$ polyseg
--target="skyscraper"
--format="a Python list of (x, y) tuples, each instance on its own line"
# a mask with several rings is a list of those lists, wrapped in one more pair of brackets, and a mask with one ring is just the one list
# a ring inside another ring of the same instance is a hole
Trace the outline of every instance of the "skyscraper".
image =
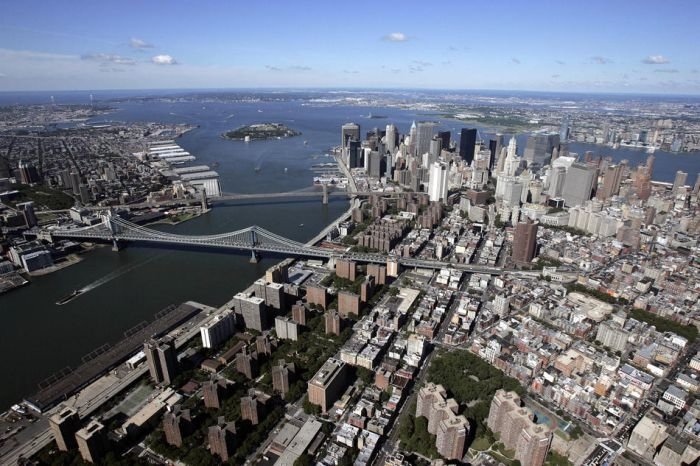
[(443, 162), (435, 162), (430, 166), (429, 185), (429, 193), (430, 201), (446, 201), (448, 193), (448, 166)]
[(437, 133), (437, 137), (441, 139), (442, 143), (441, 144), (441, 148), (444, 150), (448, 150), (450, 149), (451, 139), (451, 132), (449, 131), (440, 131)]
[(590, 199), (596, 178), (596, 169), (587, 165), (579, 163), (573, 163), (567, 171), (563, 187), (562, 193), (566, 206), (571, 207), (581, 205)]
[(622, 176), (622, 165), (609, 165), (607, 168), (603, 177), (603, 187), (597, 192), (596, 197), (602, 200), (606, 200), (619, 193)]
[(38, 172), (36, 168), (31, 163), (19, 160), (18, 166), (20, 173), (20, 180), (22, 184), (29, 184), (36, 183), (40, 181), (40, 177)]
[(386, 128), (385, 142), (386, 150), (393, 154), (396, 150), (398, 142), (398, 132), (396, 126), (392, 124), (388, 124)]
[(33, 201), (27, 201), (29, 202), (19, 203), (16, 206), (18, 210), (22, 212), (26, 225), (30, 228), (38, 225), (38, 221), (34, 209), (34, 205)]
[(167, 337), (157, 340), (152, 339), (144, 344), (144, 351), (146, 356), (150, 374), (155, 383), (162, 383), (169, 385), (175, 377), (177, 370), (177, 358), (175, 348), (174, 339)]
[(416, 143), (416, 155), (420, 157), (424, 154), (430, 152), (430, 142), (433, 136), (434, 123), (430, 122), (420, 122), (417, 124), (416, 131), (417, 138)]
[(474, 159), (475, 150), (477, 134), (477, 129), (473, 129), (463, 128), (460, 134), (460, 144), (459, 155), (467, 164), (471, 164)]
[(377, 151), (371, 151), (369, 158), (369, 165), (368, 176), (375, 178), (380, 178), (383, 176), (386, 169), (386, 162), (384, 156)]
[(355, 123), (347, 123), (341, 126), (341, 147), (346, 148), (348, 144), (348, 140), (353, 139), (360, 141), (361, 139), (360, 130), (360, 126)]
[(551, 157), (554, 149), (559, 146), (560, 139), (559, 135), (550, 133), (546, 134), (535, 134), (528, 137), (526, 147), (522, 158), (527, 161), (528, 166), (533, 165), (544, 166)]
[(513, 236), (512, 259), (517, 264), (525, 264), (530, 262), (535, 256), (537, 240), (538, 223), (533, 223), (529, 220), (525, 222), (519, 222), (516, 226)]
[(688, 174), (685, 172), (678, 170), (675, 175), (674, 182), (672, 188), (672, 193), (676, 194), (683, 188), (684, 188), (687, 180)]
[(561, 142), (567, 142), (570, 136), (570, 124), (568, 115), (564, 117), (560, 126), (559, 138)]

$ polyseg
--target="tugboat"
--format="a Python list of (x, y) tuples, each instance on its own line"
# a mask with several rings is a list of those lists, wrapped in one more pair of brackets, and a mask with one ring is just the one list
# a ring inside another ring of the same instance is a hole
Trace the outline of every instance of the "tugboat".
[(77, 289), (71, 293), (58, 300), (56, 303), (58, 305), (63, 305), (71, 301), (76, 298), (84, 292), (83, 290)]

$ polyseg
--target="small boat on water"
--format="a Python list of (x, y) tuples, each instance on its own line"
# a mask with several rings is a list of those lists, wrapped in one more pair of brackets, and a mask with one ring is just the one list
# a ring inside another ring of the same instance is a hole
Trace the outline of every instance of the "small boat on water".
[(83, 290), (77, 289), (71, 293), (58, 300), (56, 303), (58, 305), (63, 305), (71, 301), (76, 298), (84, 292)]
[(299, 227), (303, 227), (304, 225), (305, 224), (301, 223), (300, 222)]

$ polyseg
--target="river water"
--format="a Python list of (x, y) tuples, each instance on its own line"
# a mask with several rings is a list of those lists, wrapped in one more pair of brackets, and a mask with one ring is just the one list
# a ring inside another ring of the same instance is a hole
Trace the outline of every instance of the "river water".
[[(81, 262), (58, 272), (33, 279), (30, 285), (0, 296), (0, 372), (4, 375), (0, 395), (0, 410), (34, 391), (39, 382), (64, 367), (78, 365), (82, 356), (105, 343), (118, 341), (123, 332), (145, 320), (151, 320), (154, 314), (168, 305), (193, 299), (216, 307), (247, 286), (280, 258), (264, 257), (258, 264), (250, 265), (248, 255), (221, 251), (177, 250), (130, 245), (116, 254), (107, 246), (85, 254)], [(217, 163), (223, 191), (241, 193), (278, 192), (311, 189), (313, 173), (309, 169), (313, 164), (333, 161), (324, 155), (330, 147), (339, 143), (341, 124), (350, 121), (361, 123), (363, 133), (376, 126), (382, 127), (392, 121), (402, 133), (408, 132), (412, 119), (430, 119), (405, 110), (352, 107), (315, 107), (296, 102), (236, 103), (153, 103), (126, 102), (117, 104), (118, 110), (105, 118), (117, 121), (155, 121), (189, 123), (200, 125), (177, 141), (197, 158), (196, 165)], [(164, 230), (184, 234), (212, 234), (236, 230), (255, 224), (292, 239), (305, 242), (348, 208), (347, 200), (333, 198), (326, 207), (317, 198), (244, 201), (218, 205), (208, 214), (176, 226), (158, 226)], [(246, 143), (221, 139), (220, 133), (242, 125), (266, 121), (283, 123), (302, 132), (302, 137)], [(689, 170), (692, 180), (700, 165), (699, 156), (658, 153), (654, 178), (671, 182), (677, 169)], [(619, 159), (642, 160), (647, 157), (642, 151), (604, 150), (603, 154)], [(91, 290), (63, 306), (55, 305), (56, 300), (75, 289), (87, 286)], [(600, 150), (599, 146), (577, 145), (575, 151)], [(442, 129), (459, 130), (459, 122), (443, 123)], [(387, 115), (389, 119), (366, 119), (370, 111), (375, 115)]]

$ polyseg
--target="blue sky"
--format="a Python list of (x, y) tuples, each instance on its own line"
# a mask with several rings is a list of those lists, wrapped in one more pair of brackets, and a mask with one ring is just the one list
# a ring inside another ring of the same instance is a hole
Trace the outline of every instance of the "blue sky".
[(0, 90), (32, 90), (273, 87), (335, 87), (489, 89), (700, 94), (700, 29), (696, 25), (700, 4), (696, 1), (495, 1), (355, 1), (351, 2), (317, 1), (128, 1), (64, 1), (0, 0)]

